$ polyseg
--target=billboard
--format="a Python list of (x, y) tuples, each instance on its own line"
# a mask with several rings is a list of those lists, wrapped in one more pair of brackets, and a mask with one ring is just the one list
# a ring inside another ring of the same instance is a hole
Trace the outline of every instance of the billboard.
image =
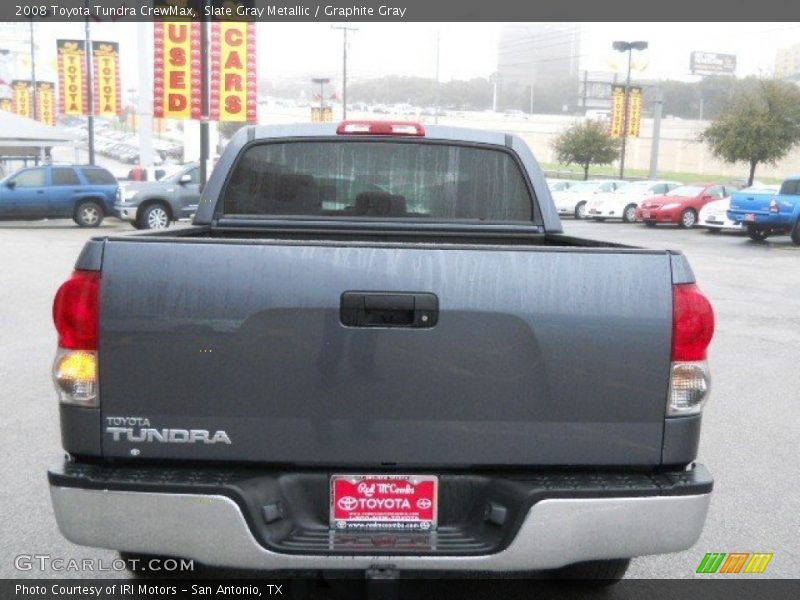
[(225, 121), (256, 122), (257, 110), (256, 45), (255, 23), (231, 21), (221, 22), (216, 21), (211, 24), (210, 54), (211, 60), (209, 104), (211, 120)]
[(57, 48), (57, 56), (59, 99), (59, 112), (64, 115), (75, 116), (88, 115), (87, 73), (86, 68), (85, 44), (84, 40), (63, 40), (56, 40)]
[(201, 22), (154, 22), (154, 117), (159, 118), (188, 119), (200, 119), (202, 111), (201, 88), (203, 84), (201, 69), (200, 47), (201, 43)]
[(693, 51), (690, 56), (690, 70), (693, 75), (702, 75), (731, 74), (735, 73), (737, 62), (736, 55), (697, 51)]
[(115, 42), (92, 41), (93, 88), (94, 115), (105, 117), (114, 117), (122, 113), (121, 98), (121, 88), (119, 62), (119, 45)]

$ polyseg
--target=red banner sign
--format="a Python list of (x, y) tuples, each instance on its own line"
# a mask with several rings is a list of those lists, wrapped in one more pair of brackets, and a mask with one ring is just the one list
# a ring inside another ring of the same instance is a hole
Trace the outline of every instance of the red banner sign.
[(79, 116), (88, 114), (88, 100), (85, 44), (84, 40), (56, 40), (57, 46), (58, 68), (59, 106), (59, 112), (64, 115)]
[(118, 116), (123, 112), (119, 63), (119, 47), (117, 42), (97, 42), (92, 42), (93, 84), (94, 115), (108, 117)]
[(210, 120), (227, 121), (256, 122), (257, 116), (256, 36), (254, 23), (232, 21), (234, 22), (211, 22), (211, 35)]
[(155, 22), (154, 27), (154, 117), (159, 118), (188, 119), (200, 119), (202, 115), (201, 96), (202, 79), (200, 50), (201, 40), (201, 22)]
[(21, 116), (33, 118), (32, 90), (31, 83), (29, 80), (12, 80), (11, 84), (13, 101), (14, 113)]
[(37, 81), (36, 86), (36, 103), (37, 107), (36, 116), (38, 121), (51, 126), (55, 124), (55, 87), (52, 82), (42, 81)]

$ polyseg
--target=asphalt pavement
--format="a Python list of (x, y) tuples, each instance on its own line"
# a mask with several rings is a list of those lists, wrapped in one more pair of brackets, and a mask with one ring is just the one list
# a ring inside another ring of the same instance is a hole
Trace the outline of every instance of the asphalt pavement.
[[(717, 479), (707, 526), (695, 547), (683, 553), (636, 559), (627, 576), (639, 578), (695, 578), (695, 569), (706, 552), (769, 552), (775, 554), (765, 573), (759, 577), (796, 577), (800, 571), (800, 486), (797, 481), (800, 444), (800, 252), (784, 235), (756, 245), (740, 235), (710, 235), (700, 230), (683, 231), (672, 227), (647, 228), (632, 224), (564, 221), (568, 234), (635, 245), (682, 250), (688, 256), (701, 287), (714, 304), (718, 327), (709, 354), (714, 388), (705, 412), (699, 460), (708, 466)], [(99, 230), (80, 229), (70, 221), (0, 222), (0, 380), (4, 386), (1, 447), (4, 485), (0, 487), (0, 577), (86, 577), (92, 574), (16, 569), (15, 558), (20, 555), (104, 559), (108, 563), (117, 556), (111, 551), (78, 547), (66, 541), (57, 530), (48, 495), (46, 469), (61, 460), (57, 402), (49, 375), (57, 341), (51, 319), (51, 303), (58, 286), (67, 277), (84, 242), (92, 236), (130, 231), (130, 226), (109, 218)], [(121, 573), (103, 572), (94, 576), (118, 577)]]

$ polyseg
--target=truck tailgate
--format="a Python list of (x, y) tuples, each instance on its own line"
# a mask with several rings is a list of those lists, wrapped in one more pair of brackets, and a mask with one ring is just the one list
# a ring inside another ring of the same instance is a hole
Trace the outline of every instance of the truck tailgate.
[[(666, 252), (532, 247), (338, 244), (325, 242), (230, 241), (188, 242), (132, 240), (107, 240), (103, 257), (100, 351), (100, 394), (104, 427), (103, 452), (107, 457), (180, 458), (346, 466), (585, 465), (659, 464), (660, 460), (670, 359), (672, 305), (670, 259)], [(436, 295), (439, 321), (432, 327), (345, 327), (340, 320), (342, 294), (349, 291)]]

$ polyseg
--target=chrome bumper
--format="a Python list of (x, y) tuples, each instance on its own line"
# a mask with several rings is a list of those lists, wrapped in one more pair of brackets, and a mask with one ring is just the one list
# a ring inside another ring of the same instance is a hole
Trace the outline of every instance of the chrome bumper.
[(123, 204), (115, 204), (114, 209), (117, 217), (123, 220), (129, 221), (133, 221), (137, 218), (138, 205), (135, 206)]
[(399, 569), (425, 570), (516, 571), (549, 569), (587, 560), (622, 558), (679, 551), (690, 548), (698, 539), (705, 521), (711, 494), (667, 496), (567, 499), (545, 499), (532, 506), (513, 540), (505, 549), (493, 554), (474, 556), (300, 555), (278, 553), (267, 549), (255, 539), (238, 505), (226, 496), (213, 495), (118, 491), (51, 486), (51, 496), (58, 526), (65, 537), (76, 544), (140, 553), (172, 556), (193, 559), (205, 565), (272, 570), (316, 569), (365, 569), (378, 565), (391, 565)]

